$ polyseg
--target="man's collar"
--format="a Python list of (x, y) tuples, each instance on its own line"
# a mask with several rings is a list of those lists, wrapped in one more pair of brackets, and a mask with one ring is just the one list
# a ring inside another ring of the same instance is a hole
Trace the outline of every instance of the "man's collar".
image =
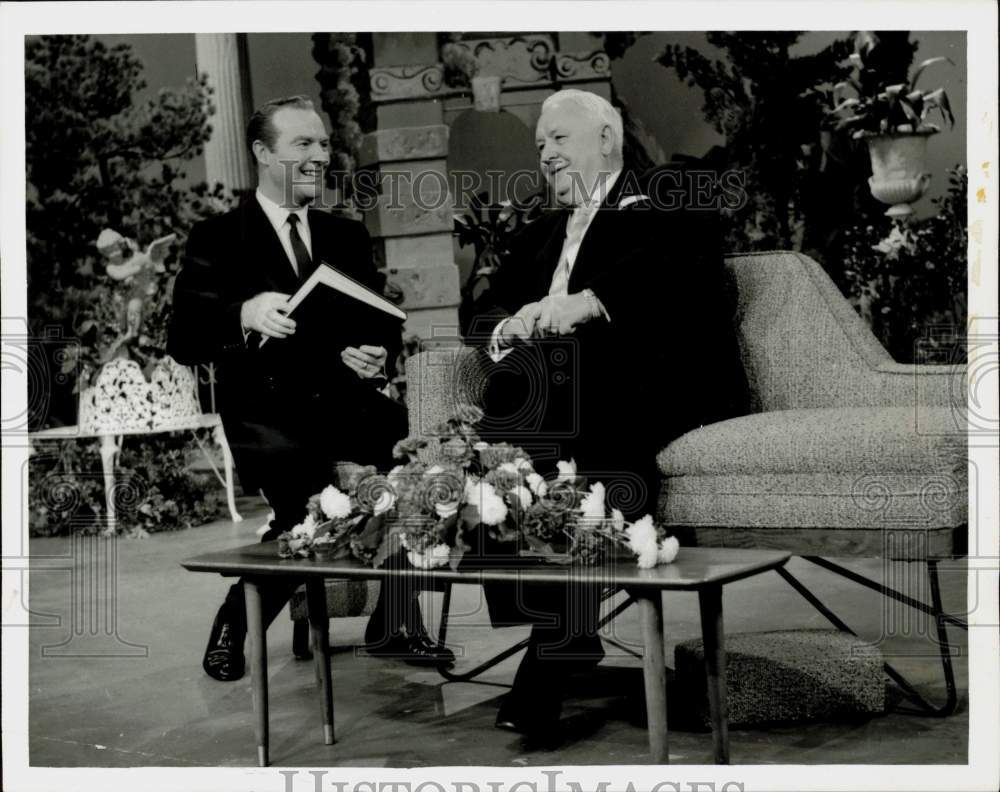
[(588, 201), (576, 208), (595, 211), (600, 207), (609, 203), (616, 184), (622, 172), (622, 167), (611, 173), (597, 184), (592, 192)]
[[(284, 208), (265, 195), (258, 186), (255, 195), (256, 199), (267, 217), (276, 231), (280, 230), (287, 220), (291, 210)], [(300, 225), (307, 224), (308, 206), (303, 206), (293, 212), (300, 218)]]

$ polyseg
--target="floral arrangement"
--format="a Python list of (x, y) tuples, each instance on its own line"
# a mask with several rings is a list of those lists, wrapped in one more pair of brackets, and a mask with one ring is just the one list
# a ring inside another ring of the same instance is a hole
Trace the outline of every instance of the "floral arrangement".
[[(927, 120), (931, 110), (937, 109), (942, 118), (954, 126), (954, 119), (948, 97), (943, 88), (925, 92), (915, 87), (925, 68), (941, 62), (955, 63), (949, 58), (942, 56), (929, 58), (920, 63), (906, 82), (890, 85), (884, 84), (884, 75), (880, 75), (880, 63), (877, 57), (879, 39), (872, 32), (861, 35), (857, 50), (848, 57), (854, 73), (846, 80), (835, 84), (832, 94), (834, 106), (830, 116), (840, 116), (835, 128), (851, 131), (854, 138), (879, 135), (938, 132), (940, 128)], [(842, 91), (852, 88), (857, 96), (842, 99)], [(874, 91), (865, 90), (864, 85), (878, 85)]]
[(672, 562), (678, 553), (677, 538), (665, 536), (649, 516), (628, 523), (620, 510), (607, 507), (605, 486), (600, 481), (588, 485), (571, 460), (558, 462), (558, 475), (549, 481), (536, 472), (529, 456), (519, 446), (481, 441), (474, 428), (483, 415), (477, 408), (466, 407), (460, 416), (445, 422), (433, 438), (408, 438), (398, 443), (393, 454), (403, 461), (384, 476), (371, 467), (358, 467), (338, 486), (331, 485), (309, 499), (305, 521), (278, 537), (279, 556), (309, 558), (318, 553), (331, 558), (353, 557), (375, 566), (402, 548), (413, 566), (425, 569), (449, 565), (454, 569), (472, 548), (473, 535), (480, 531), (511, 548), (514, 554), (560, 564), (596, 564), (606, 556), (626, 552), (635, 558), (640, 569)]

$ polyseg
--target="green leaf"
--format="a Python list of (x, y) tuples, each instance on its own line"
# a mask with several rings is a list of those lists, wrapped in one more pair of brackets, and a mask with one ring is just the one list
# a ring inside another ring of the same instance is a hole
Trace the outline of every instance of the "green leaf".
[(918, 80), (921, 75), (926, 68), (937, 63), (943, 62), (947, 62), (954, 66), (956, 65), (953, 60), (946, 56), (937, 56), (922, 61), (917, 67), (910, 82), (910, 89), (915, 88)]

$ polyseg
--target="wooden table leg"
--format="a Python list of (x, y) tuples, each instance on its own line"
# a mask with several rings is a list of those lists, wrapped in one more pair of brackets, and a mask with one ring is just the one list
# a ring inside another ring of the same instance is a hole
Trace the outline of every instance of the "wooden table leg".
[(699, 595), (708, 697), (713, 738), (714, 757), (716, 764), (729, 764), (728, 714), (726, 683), (726, 671), (722, 603), (722, 587), (718, 585), (701, 588)]
[(323, 578), (311, 577), (306, 582), (307, 606), (310, 629), (311, 645), (320, 685), (321, 712), (325, 745), (334, 744), (334, 711), (329, 650), (329, 620), (327, 612), (325, 582)]
[(662, 591), (657, 590), (638, 590), (631, 593), (637, 600), (643, 645), (643, 669), (648, 728), (648, 736), (652, 761), (656, 764), (669, 764), (666, 679), (663, 644), (664, 636), (662, 600)]
[(269, 765), (268, 751), (269, 735), (267, 664), (266, 630), (263, 621), (260, 592), (257, 581), (243, 577), (243, 584), (246, 607), (248, 635), (251, 653), (251, 674), (253, 709), (256, 717), (255, 728), (258, 764), (261, 768)]

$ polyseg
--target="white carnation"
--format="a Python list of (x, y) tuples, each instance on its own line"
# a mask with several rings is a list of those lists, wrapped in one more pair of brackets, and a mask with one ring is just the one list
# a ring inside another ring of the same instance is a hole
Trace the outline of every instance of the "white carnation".
[(640, 568), (650, 568), (656, 565), (658, 549), (655, 526), (651, 516), (647, 515), (625, 528), (630, 550), (639, 558), (638, 564)]
[(557, 462), (558, 475), (557, 480), (571, 480), (576, 478), (577, 470), (575, 459), (572, 459), (567, 462), (561, 460)]
[(667, 564), (672, 562), (677, 556), (679, 549), (679, 543), (676, 537), (666, 537), (659, 544), (657, 559), (657, 563)]
[(349, 496), (341, 492), (333, 485), (329, 485), (321, 492), (320, 499), (320, 507), (327, 518), (332, 519), (347, 518), (351, 513), (351, 504)]
[(646, 569), (656, 567), (658, 560), (658, 550), (657, 545), (653, 542), (645, 547), (638, 555), (637, 565), (639, 568)]
[(526, 481), (530, 489), (535, 495), (542, 496), (544, 493), (539, 490), (547, 485), (541, 475), (533, 472), (526, 476)]
[(305, 538), (314, 539), (317, 527), (315, 519), (312, 514), (308, 514), (301, 524), (294, 526), (291, 530), (291, 534), (294, 539), (301, 539)]
[(506, 462), (501, 464), (497, 468), (498, 472), (500, 472), (513, 475), (517, 475), (519, 471), (517, 466), (512, 462)]
[(623, 514), (619, 509), (612, 509), (612, 524), (615, 531), (618, 532), (624, 530), (625, 522)]
[(580, 510), (584, 519), (595, 521), (600, 521), (604, 519), (606, 515), (605, 510), (605, 487), (600, 481), (590, 486), (590, 492), (583, 498), (580, 506)]
[(518, 485), (511, 489), (511, 494), (518, 498), (523, 509), (528, 509), (531, 505), (533, 501), (533, 497), (531, 491), (526, 487), (522, 485)]
[(471, 492), (467, 484), (467, 496), (468, 502), (476, 506), (480, 513), (480, 521), (487, 525), (498, 525), (506, 519), (508, 513), (508, 509), (502, 498), (497, 493), (495, 488), (487, 482), (478, 482), (472, 486)]
[(533, 471), (533, 467), (531, 462), (527, 458), (523, 457), (516, 457), (513, 463), (517, 469), (528, 472)]

